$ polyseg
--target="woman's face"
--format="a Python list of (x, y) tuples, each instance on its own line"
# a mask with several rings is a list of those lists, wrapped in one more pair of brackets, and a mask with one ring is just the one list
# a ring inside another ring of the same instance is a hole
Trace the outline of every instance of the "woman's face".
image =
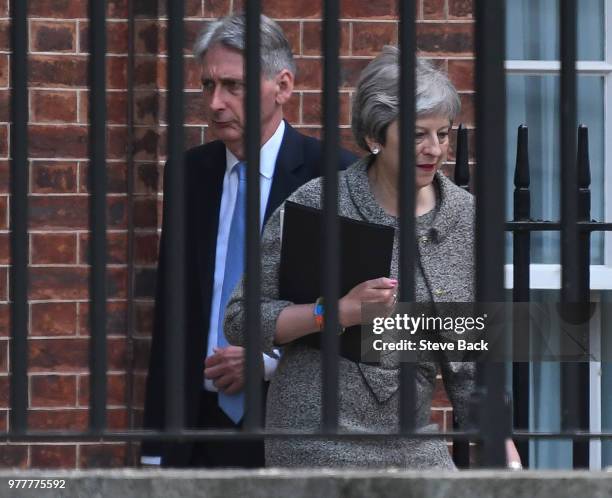
[[(435, 173), (446, 159), (449, 145), (450, 120), (446, 117), (436, 116), (417, 118), (415, 122), (415, 156), (416, 170), (415, 183), (417, 189), (425, 187), (432, 183)], [(387, 128), (386, 144), (382, 148), (378, 156), (386, 168), (390, 168), (395, 172), (399, 173), (399, 129), (397, 119)]]

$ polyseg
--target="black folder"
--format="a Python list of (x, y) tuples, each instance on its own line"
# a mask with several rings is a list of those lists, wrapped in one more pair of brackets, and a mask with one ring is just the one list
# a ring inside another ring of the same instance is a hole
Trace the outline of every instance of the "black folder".
[[(312, 303), (323, 293), (322, 282), (322, 264), (321, 241), (323, 234), (323, 212), (318, 209), (287, 201), (284, 207), (281, 259), (279, 277), (279, 297), (297, 304)], [(340, 254), (340, 297), (364, 281), (382, 277), (389, 277), (395, 231), (393, 227), (371, 223), (339, 216)], [(354, 361), (359, 361), (360, 353), (359, 326), (349, 328), (341, 337), (341, 354)], [(300, 340), (314, 347), (319, 347), (320, 334), (311, 334)]]

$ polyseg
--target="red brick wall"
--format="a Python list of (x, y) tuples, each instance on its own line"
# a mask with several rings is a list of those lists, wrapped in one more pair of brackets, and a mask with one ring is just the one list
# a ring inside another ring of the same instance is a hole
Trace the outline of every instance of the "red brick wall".
[[(87, 363), (88, 333), (87, 246), (88, 242), (87, 143), (87, 2), (83, 0), (29, 0), (29, 85), (30, 251), (29, 426), (33, 429), (84, 429), (87, 425), (88, 388)], [(108, 206), (109, 281), (108, 326), (109, 379), (108, 410), (109, 428), (118, 429), (140, 424), (152, 317), (152, 295), (154, 286), (162, 187), (160, 183), (165, 151), (165, 37), (164, 2), (134, 2), (133, 141), (128, 143), (128, 0), (108, 0)], [(464, 109), (461, 122), (473, 124), (472, 0), (420, 0), (418, 10), (418, 44), (423, 55), (441, 61), (460, 91)], [(288, 120), (305, 132), (318, 135), (321, 95), (320, 2), (297, 2), (293, 0), (263, 0), (264, 13), (280, 21), (294, 48), (298, 65), (297, 90), (286, 112)], [(350, 98), (359, 72), (384, 44), (397, 43), (396, 1), (392, 0), (342, 0), (341, 5), (341, 131), (345, 146), (353, 148), (350, 131)], [(8, 150), (10, 89), (8, 0), (0, 0), (0, 431), (8, 426), (8, 245), (9, 175)], [(131, 465), (136, 449), (124, 444), (0, 444), (0, 465), (28, 467), (78, 467)], [(197, 66), (189, 54), (186, 63), (186, 136), (189, 147), (208, 139), (202, 117)], [(239, 0), (186, 0), (186, 54), (204, 20), (237, 10)], [(436, 390), (432, 419), (449, 429), (450, 413), (442, 388)], [(128, 163), (130, 146), (133, 154), (133, 192), (128, 196)], [(134, 242), (133, 271), (128, 273), (128, 239), (131, 233)], [(135, 299), (127, 303), (130, 288)]]

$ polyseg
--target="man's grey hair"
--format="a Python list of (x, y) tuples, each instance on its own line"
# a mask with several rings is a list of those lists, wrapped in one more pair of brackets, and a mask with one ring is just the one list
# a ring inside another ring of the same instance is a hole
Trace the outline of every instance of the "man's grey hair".
[[(266, 16), (261, 14), (260, 34), (261, 66), (262, 75), (270, 79), (281, 71), (286, 69), (295, 74), (296, 67), (290, 45), (282, 29), (277, 23)], [(232, 15), (230, 16), (222, 17), (215, 21), (208, 23), (197, 36), (193, 49), (194, 56), (200, 61), (211, 47), (219, 45), (242, 52), (244, 52), (245, 42), (246, 20), (244, 15)]]
[[(399, 51), (397, 47), (385, 46), (380, 54), (368, 64), (361, 74), (353, 100), (352, 113), (352, 130), (358, 145), (365, 150), (370, 151), (365, 138), (368, 137), (384, 146), (388, 126), (399, 116)], [(448, 117), (451, 122), (458, 116), (461, 106), (458, 93), (445, 72), (441, 71), (424, 59), (417, 58), (415, 69), (416, 81), (416, 118), (434, 115)]]

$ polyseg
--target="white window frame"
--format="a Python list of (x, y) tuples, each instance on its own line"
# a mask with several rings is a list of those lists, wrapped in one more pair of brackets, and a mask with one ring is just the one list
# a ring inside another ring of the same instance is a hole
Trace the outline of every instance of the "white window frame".
[[(604, 0), (604, 61), (578, 61), (576, 65), (578, 74), (596, 75), (604, 77), (604, 221), (612, 222), (612, 125), (610, 121), (612, 117), (612, 0)], [(606, 232), (604, 238), (604, 265), (590, 265), (590, 289), (595, 290), (605, 290), (612, 289), (612, 232)], [(540, 60), (506, 60), (505, 65), (507, 75), (544, 75), (560, 73), (560, 61)], [(561, 266), (557, 264), (530, 264), (530, 275), (531, 289), (559, 289), (561, 285)], [(513, 264), (505, 264), (505, 287), (509, 289), (513, 288)]]

